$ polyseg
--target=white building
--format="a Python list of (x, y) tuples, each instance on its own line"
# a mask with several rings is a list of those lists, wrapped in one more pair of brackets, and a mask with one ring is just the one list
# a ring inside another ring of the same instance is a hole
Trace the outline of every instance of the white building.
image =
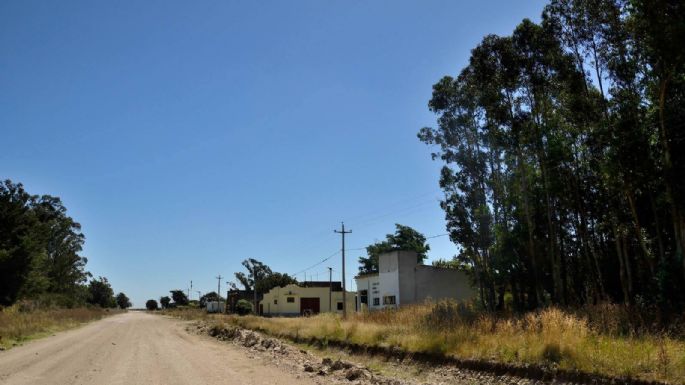
[(395, 308), (401, 305), (420, 303), (428, 299), (438, 300), (443, 299), (452, 299), (460, 301), (472, 299), (476, 296), (476, 292), (470, 283), (467, 275), (462, 271), (419, 264), (417, 253), (412, 251), (394, 251), (379, 255), (379, 273), (361, 274), (356, 277), (358, 309), (363, 310), (377, 310), (385, 308)]

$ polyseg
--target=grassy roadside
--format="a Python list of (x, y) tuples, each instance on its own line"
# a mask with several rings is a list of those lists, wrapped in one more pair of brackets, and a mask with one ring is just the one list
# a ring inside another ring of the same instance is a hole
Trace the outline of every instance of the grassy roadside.
[(106, 316), (118, 313), (117, 309), (85, 308), (63, 309), (58, 308), (40, 309), (28, 311), (22, 311), (18, 305), (3, 309), (0, 313), (0, 350), (5, 350), (27, 341), (49, 335), (55, 332), (76, 327), (88, 322), (100, 319)]
[(653, 332), (632, 330), (626, 324), (627, 316), (622, 308), (607, 305), (576, 312), (571, 312), (553, 308), (517, 316), (499, 317), (472, 312), (465, 308), (449, 302), (408, 307), (399, 310), (354, 315), (344, 321), (335, 315), (325, 314), (307, 318), (266, 318), (250, 316), (209, 316), (197, 311), (177, 311), (170, 314), (186, 319), (203, 318), (264, 332), (273, 336), (291, 339), (315, 339), (325, 344), (329, 342), (343, 342), (375, 347), (393, 347), (409, 352), (429, 353), (462, 359), (485, 360), (517, 365), (533, 365), (595, 374), (612, 377), (628, 377), (643, 380), (685, 384), (685, 340), (682, 329), (677, 327), (671, 332)]

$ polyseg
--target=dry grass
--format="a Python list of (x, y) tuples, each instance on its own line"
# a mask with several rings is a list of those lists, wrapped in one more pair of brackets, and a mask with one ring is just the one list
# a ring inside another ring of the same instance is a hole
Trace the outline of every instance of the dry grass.
[[(447, 302), (401, 308), (397, 311), (386, 311), (354, 315), (344, 322), (340, 317), (330, 314), (322, 314), (308, 318), (275, 318), (224, 316), (210, 318), (252, 329), (263, 331), (274, 336), (289, 338), (312, 338), (322, 341), (342, 341), (370, 346), (397, 347), (410, 352), (429, 352), (465, 359), (491, 360), (513, 364), (532, 364), (617, 377), (627, 377), (681, 384), (685, 384), (685, 341), (681, 329), (675, 333), (638, 332), (621, 322), (624, 309), (610, 305), (570, 312), (552, 308), (516, 316), (501, 317), (476, 312), (465, 306)], [(185, 319), (193, 318), (193, 313), (185, 313)]]
[(117, 312), (116, 310), (93, 308), (57, 309), (26, 309), (18, 304), (0, 311), (0, 349), (4, 350), (28, 340), (40, 337), (57, 331), (75, 327), (87, 322), (102, 318), (107, 315), (113, 314)]

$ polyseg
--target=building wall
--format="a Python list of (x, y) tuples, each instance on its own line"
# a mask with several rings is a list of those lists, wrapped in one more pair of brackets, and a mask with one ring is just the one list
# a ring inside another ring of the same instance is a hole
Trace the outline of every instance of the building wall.
[[(356, 277), (357, 297), (358, 302), (357, 309), (362, 311), (371, 310), (377, 310), (382, 308), (382, 299), (380, 289), (380, 280), (378, 274)], [(361, 298), (361, 291), (366, 290), (368, 294), (367, 297), (368, 301), (367, 305), (360, 302)], [(378, 298), (378, 305), (374, 305), (374, 298)]]
[[(460, 301), (467, 300), (475, 297), (476, 293), (475, 289), (471, 286), (469, 278), (464, 272), (452, 269), (440, 268), (418, 264), (418, 256), (416, 252), (410, 251), (394, 251), (379, 255), (379, 273), (356, 277), (357, 291), (368, 290), (368, 307), (358, 306), (361, 310), (376, 310), (386, 308), (395, 308), (401, 305), (420, 303), (428, 299), (438, 300), (450, 298)], [(378, 305), (373, 304), (375, 298), (379, 298)]]
[[(399, 304), (401, 299), (400, 284), (400, 269), (398, 256), (399, 252), (393, 252), (379, 255), (379, 290), (380, 304), (379, 308), (395, 307)], [(390, 297), (395, 297), (395, 304), (389, 305), (383, 301), (384, 299)]]
[(476, 292), (470, 283), (470, 278), (462, 271), (452, 269), (436, 268), (432, 266), (419, 265), (415, 267), (415, 278), (416, 302), (420, 302), (429, 298), (434, 300), (447, 299), (447, 298), (459, 301), (463, 301), (471, 299), (476, 296)]
[[(264, 295), (263, 299), (260, 303), (262, 307), (264, 315), (300, 316), (300, 298), (319, 298), (320, 312), (326, 312), (330, 311), (342, 314), (342, 310), (338, 310), (338, 303), (342, 303), (342, 299), (343, 295), (342, 291), (335, 291), (331, 292), (331, 303), (329, 303), (329, 288), (319, 287), (301, 287), (295, 284), (291, 284), (284, 287), (278, 287), (274, 288)], [(347, 307), (349, 312), (355, 311), (355, 292), (347, 292)], [(293, 302), (288, 302), (288, 297), (293, 298)]]

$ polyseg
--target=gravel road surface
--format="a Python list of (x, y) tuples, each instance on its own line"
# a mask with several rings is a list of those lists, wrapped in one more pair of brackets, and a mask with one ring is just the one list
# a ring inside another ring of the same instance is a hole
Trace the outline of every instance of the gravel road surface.
[(274, 366), (265, 365), (246, 356), (244, 351), (236, 347), (197, 335), (186, 333), (183, 322), (164, 317), (133, 311), (100, 320), (82, 327), (28, 343), (0, 353), (0, 384), (9, 385), (30, 384), (34, 385), (51, 384), (96, 384), (101, 385), (128, 384), (201, 384), (205, 385), (224, 384), (315, 384), (310, 378), (297, 376)]

